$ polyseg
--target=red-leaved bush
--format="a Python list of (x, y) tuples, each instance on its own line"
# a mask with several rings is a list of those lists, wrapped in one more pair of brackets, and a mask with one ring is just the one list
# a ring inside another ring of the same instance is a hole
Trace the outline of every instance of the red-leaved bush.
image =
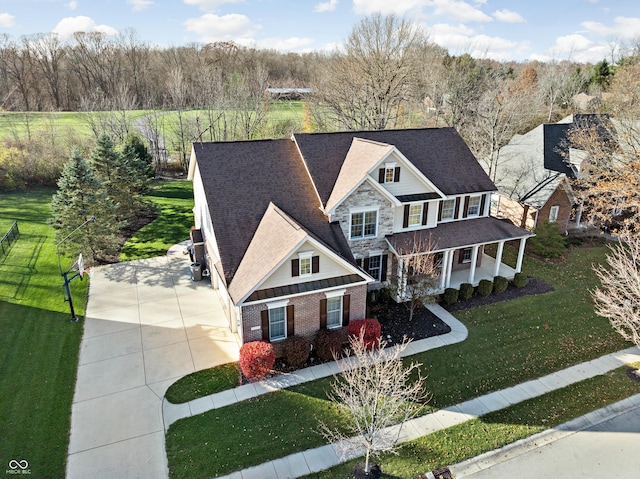
[(286, 361), (289, 366), (297, 369), (303, 366), (309, 357), (311, 344), (307, 338), (300, 336), (289, 336), (283, 342), (283, 355)]
[(381, 326), (378, 320), (374, 319), (361, 319), (357, 320), (352, 320), (348, 326), (348, 331), (349, 337), (359, 337), (361, 330), (364, 330), (363, 339), (367, 349), (372, 348), (378, 345), (381, 334)]
[(240, 349), (240, 366), (243, 373), (247, 378), (261, 378), (271, 371), (275, 362), (275, 352), (272, 344), (265, 341), (252, 341), (244, 344)]
[(329, 361), (333, 359), (334, 355), (338, 355), (342, 347), (342, 331), (339, 329), (321, 329), (315, 334), (314, 341), (314, 346), (316, 354), (321, 361)]

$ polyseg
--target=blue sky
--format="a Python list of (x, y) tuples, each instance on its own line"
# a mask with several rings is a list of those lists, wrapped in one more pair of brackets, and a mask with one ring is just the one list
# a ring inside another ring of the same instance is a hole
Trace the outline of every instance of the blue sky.
[(157, 46), (178, 46), (186, 43), (231, 40), (243, 45), (298, 52), (336, 48), (345, 40), (353, 27), (364, 15), (377, 11), (404, 16), (424, 26), (432, 40), (455, 54), (468, 52), (474, 56), (504, 60), (557, 60), (568, 59), (585, 62), (597, 62), (604, 58), (610, 59), (617, 44), (629, 44), (635, 39), (640, 39), (640, 0), (335, 0), (36, 0), (0, 0), (0, 32), (16, 38), (26, 34), (56, 32), (63, 38), (69, 38), (74, 31), (102, 31), (109, 34), (116, 34), (132, 27), (141, 39)]

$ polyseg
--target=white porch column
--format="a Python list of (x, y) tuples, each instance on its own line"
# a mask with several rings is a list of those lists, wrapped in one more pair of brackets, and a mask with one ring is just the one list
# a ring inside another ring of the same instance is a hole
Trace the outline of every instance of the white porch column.
[(441, 266), (440, 283), (440, 290), (444, 290), (446, 286), (446, 281), (449, 258), (451, 251), (448, 250), (444, 252)]
[(446, 272), (445, 286), (446, 288), (450, 287), (451, 281), (451, 274), (454, 255), (454, 250), (450, 250), (449, 253), (449, 258), (447, 263)]
[(522, 264), (524, 253), (526, 241), (526, 238), (521, 238), (520, 243), (519, 251), (516, 266), (516, 273), (520, 273), (521, 272)]
[(506, 241), (502, 241), (498, 243), (497, 251), (495, 260), (496, 260), (494, 268), (493, 276), (495, 277), (499, 275), (500, 266), (503, 252), (503, 248)]
[(479, 245), (475, 245), (472, 249), (471, 262), (469, 274), (469, 278), (468, 282), (473, 285), (475, 278), (475, 274), (476, 270)]
[(581, 225), (581, 218), (583, 210), (583, 206), (581, 202), (580, 205), (578, 207), (576, 214), (576, 226), (578, 229)]

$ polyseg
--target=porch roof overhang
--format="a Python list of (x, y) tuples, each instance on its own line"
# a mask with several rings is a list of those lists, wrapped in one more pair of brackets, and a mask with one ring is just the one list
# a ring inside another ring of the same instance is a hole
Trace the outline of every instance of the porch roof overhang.
[(264, 289), (255, 291), (245, 300), (243, 305), (250, 303), (269, 300), (280, 297), (312, 293), (341, 286), (349, 286), (365, 285), (374, 280), (365, 280), (360, 274), (351, 274), (342, 276), (294, 284), (278, 287)]
[(436, 228), (432, 228), (394, 234), (386, 237), (387, 242), (392, 252), (399, 256), (414, 254), (420, 249), (434, 253), (473, 246), (520, 239), (534, 236), (534, 234), (509, 222), (492, 217), (484, 217), (474, 219), (441, 223)]

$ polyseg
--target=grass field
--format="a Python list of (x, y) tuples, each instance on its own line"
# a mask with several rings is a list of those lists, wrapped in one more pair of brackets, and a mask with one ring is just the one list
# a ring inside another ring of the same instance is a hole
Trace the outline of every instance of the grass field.
[[(11, 460), (27, 460), (34, 477), (64, 478), (70, 420), (70, 415), (83, 322), (71, 323), (67, 302), (63, 301), (62, 284), (57, 261), (53, 229), (46, 224), (52, 191), (39, 191), (27, 193), (0, 194), (0, 226), (17, 219), (21, 235), (5, 257), (0, 258), (0, 363), (2, 370), (0, 377), (0, 462), (6, 465)], [(86, 301), (86, 282), (73, 281), (72, 288), (77, 315), (83, 315)], [(73, 260), (63, 258), (63, 267), (68, 267)]]
[[(575, 249), (565, 262), (554, 264), (526, 258), (525, 273), (548, 280), (556, 288), (555, 292), (540, 296), (522, 298), (456, 314), (469, 330), (469, 338), (461, 343), (410, 357), (423, 364), (423, 372), (428, 376), (427, 387), (433, 394), (430, 406), (441, 408), (520, 383), (628, 346), (612, 329), (606, 320), (594, 314), (588, 291), (597, 281), (590, 265), (604, 261), (605, 247)], [(323, 438), (316, 433), (318, 418), (340, 421), (325, 395), (332, 378), (315, 381), (179, 421), (172, 425), (167, 434), (167, 448), (171, 477), (201, 477), (205, 474), (223, 474), (323, 444)]]

